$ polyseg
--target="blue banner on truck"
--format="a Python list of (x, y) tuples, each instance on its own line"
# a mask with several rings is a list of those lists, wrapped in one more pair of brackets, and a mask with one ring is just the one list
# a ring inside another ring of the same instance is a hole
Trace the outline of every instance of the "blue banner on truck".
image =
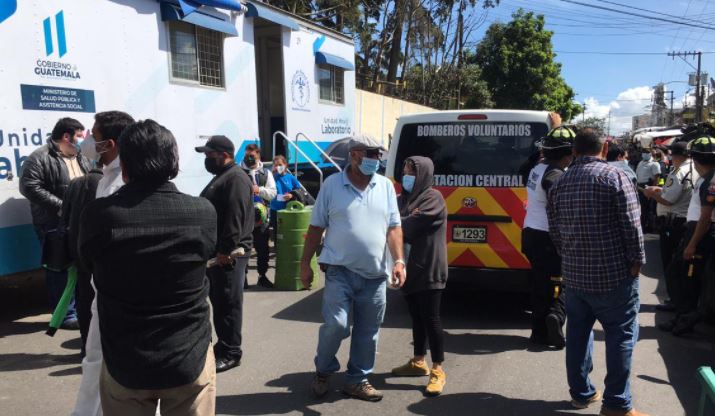
[(95, 113), (95, 106), (94, 91), (81, 89), (47, 86), (29, 85), (21, 84), (22, 104), (24, 110), (64, 111)]

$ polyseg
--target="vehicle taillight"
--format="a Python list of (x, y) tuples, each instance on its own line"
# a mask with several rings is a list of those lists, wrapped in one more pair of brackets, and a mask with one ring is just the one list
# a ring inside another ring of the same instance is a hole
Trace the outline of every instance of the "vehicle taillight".
[(458, 120), (487, 120), (487, 115), (483, 114), (463, 114), (458, 116)]

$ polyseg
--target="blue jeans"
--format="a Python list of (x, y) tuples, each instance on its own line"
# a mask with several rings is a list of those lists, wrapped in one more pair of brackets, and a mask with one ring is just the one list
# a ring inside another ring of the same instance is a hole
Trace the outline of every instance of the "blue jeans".
[(386, 279), (367, 279), (340, 266), (329, 266), (326, 272), (325, 286), (323, 296), (322, 313), (324, 321), (319, 330), (319, 339), (315, 361), (316, 371), (325, 374), (333, 374), (341, 368), (336, 356), (343, 339), (350, 337), (350, 324), (347, 318), (352, 305), (353, 311), (353, 324), (350, 351), (346, 380), (347, 384), (355, 384), (367, 381), (367, 377), (373, 371), (380, 326), (383, 321), (386, 305)]
[[(46, 279), (46, 286), (48, 293), (49, 304), (53, 311), (57, 305), (62, 295), (67, 284), (68, 275), (66, 270), (59, 272), (45, 269)], [(48, 231), (57, 227), (56, 226), (42, 225), (35, 225), (34, 229), (40, 242), (40, 247), (44, 247), (44, 238)], [(76, 320), (77, 316), (75, 305), (75, 297), (74, 295), (68, 307), (65, 321)]]
[(592, 329), (596, 319), (600, 322), (605, 333), (607, 374), (605, 380), (603, 406), (609, 409), (629, 411), (632, 407), (629, 377), (630, 378), (632, 354), (638, 337), (639, 287), (639, 280), (635, 278), (627, 278), (621, 282), (616, 289), (605, 293), (589, 293), (570, 288), (565, 289), (565, 296), (567, 320), (566, 349), (566, 366), (570, 394), (573, 399), (583, 402), (595, 395), (596, 391), (588, 376), (592, 369), (593, 335)]

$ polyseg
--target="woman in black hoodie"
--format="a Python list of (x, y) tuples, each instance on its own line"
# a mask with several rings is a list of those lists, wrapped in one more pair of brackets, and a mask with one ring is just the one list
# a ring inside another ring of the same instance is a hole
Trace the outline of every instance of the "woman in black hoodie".
[[(426, 157), (412, 156), (405, 161), (403, 167), (402, 185), (403, 191), (398, 201), (402, 219), (402, 228), (407, 251), (407, 273), (409, 277), (402, 289), (408, 304), (413, 326), (414, 357), (406, 364), (393, 369), (392, 373), (397, 376), (431, 376), (425, 391), (427, 395), (438, 395), (442, 392), (446, 379), (442, 366), (444, 359), (443, 334), (440, 316), (441, 295), (447, 280), (446, 230), (447, 218), (446, 204), (440, 192), (432, 188), (434, 168), (432, 161)], [(428, 342), (433, 364), (431, 372), (425, 361)]]

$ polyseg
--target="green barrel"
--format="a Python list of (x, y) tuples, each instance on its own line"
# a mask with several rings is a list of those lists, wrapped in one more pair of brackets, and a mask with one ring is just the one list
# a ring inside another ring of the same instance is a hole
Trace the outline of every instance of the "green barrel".
[[(276, 255), (275, 288), (281, 290), (303, 290), (303, 285), (300, 279), (300, 265), (307, 232), (310, 224), (312, 209), (296, 201), (290, 201), (285, 209), (277, 212), (277, 246)], [(311, 283), (311, 288), (315, 288), (318, 275), (318, 267), (317, 258), (313, 257), (311, 264), (315, 277)]]

